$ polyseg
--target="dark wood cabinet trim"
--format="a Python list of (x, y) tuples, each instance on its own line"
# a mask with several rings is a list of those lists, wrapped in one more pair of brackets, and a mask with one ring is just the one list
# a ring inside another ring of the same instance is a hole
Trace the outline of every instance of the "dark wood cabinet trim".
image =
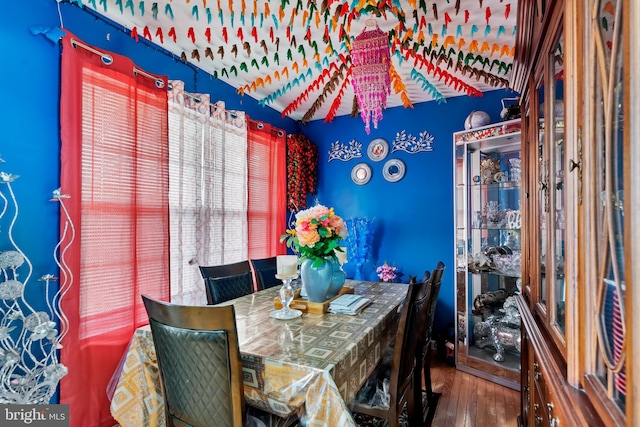
[[(537, 369), (544, 379), (544, 386), (545, 390), (541, 390), (543, 396), (552, 401), (542, 402), (553, 404), (553, 414), (563, 421), (560, 425), (575, 427), (583, 426), (594, 427), (605, 425), (589, 401), (584, 390), (574, 388), (566, 382), (566, 366), (563, 357), (554, 349), (549, 347), (548, 343), (551, 339), (543, 328), (540, 328), (522, 296), (518, 295), (516, 299), (522, 316), (522, 324), (526, 334), (528, 343), (532, 348), (536, 359), (528, 361), (529, 366), (521, 368), (530, 372), (534, 371), (532, 364), (537, 361)], [(531, 397), (535, 391), (530, 389)], [(522, 349), (523, 353), (528, 350)]]

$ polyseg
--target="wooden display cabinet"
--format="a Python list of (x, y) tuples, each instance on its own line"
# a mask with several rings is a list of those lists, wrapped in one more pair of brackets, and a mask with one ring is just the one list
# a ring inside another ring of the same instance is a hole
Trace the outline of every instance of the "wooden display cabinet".
[(640, 345), (633, 332), (640, 319), (640, 293), (634, 293), (632, 283), (639, 283), (640, 247), (640, 216), (637, 207), (640, 200), (640, 123), (637, 119), (640, 105), (640, 82), (629, 77), (638, 73), (640, 6), (637, 2), (602, 0), (527, 1), (519, 0), (517, 47), (511, 86), (521, 94), (523, 223), (522, 238), (522, 293), (517, 299), (522, 317), (521, 426), (640, 426), (640, 400), (633, 386), (640, 370)]

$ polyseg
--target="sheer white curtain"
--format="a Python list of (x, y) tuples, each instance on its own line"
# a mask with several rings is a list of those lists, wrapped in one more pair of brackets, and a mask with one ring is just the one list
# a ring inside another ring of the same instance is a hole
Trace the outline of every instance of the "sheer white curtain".
[(226, 110), (223, 102), (212, 104), (208, 94), (192, 94), (184, 91), (184, 83), (180, 81), (170, 81), (169, 100), (169, 199), (170, 221), (170, 270), (171, 298), (174, 303), (189, 304), (206, 304), (206, 294), (198, 266), (226, 264), (248, 259), (247, 187), (247, 121), (244, 113)]

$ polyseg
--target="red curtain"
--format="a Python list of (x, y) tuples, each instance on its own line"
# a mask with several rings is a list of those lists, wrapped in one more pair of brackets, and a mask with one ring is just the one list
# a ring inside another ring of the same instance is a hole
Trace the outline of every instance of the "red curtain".
[(109, 412), (108, 383), (118, 364), (135, 329), (148, 322), (140, 294), (145, 293), (157, 299), (169, 300), (168, 247), (168, 151), (166, 78), (153, 76), (137, 68), (129, 59), (107, 52), (100, 52), (69, 34), (62, 39), (61, 102), (61, 191), (71, 196), (66, 205), (76, 229), (76, 237), (66, 256), (68, 271), (73, 279), (71, 288), (61, 304), (70, 322), (70, 330), (63, 343), (60, 360), (68, 367), (68, 374), (61, 380), (60, 401), (70, 405), (70, 426), (111, 426), (115, 423)]
[(286, 226), (286, 133), (282, 130), (265, 123), (249, 120), (248, 133), (248, 239), (248, 258), (253, 259), (258, 259), (286, 253), (286, 246), (278, 241), (280, 237), (285, 231)]

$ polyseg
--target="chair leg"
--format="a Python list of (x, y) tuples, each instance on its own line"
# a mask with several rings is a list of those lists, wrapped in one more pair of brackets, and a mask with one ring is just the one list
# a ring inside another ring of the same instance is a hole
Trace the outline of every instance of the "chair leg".
[[(422, 412), (421, 405), (415, 399), (416, 392), (413, 384), (411, 387), (412, 389), (408, 391), (410, 394), (407, 399), (407, 418), (411, 426), (415, 425), (418, 426), (422, 425), (421, 419), (422, 417)], [(421, 386), (417, 389), (421, 394)]]
[(427, 393), (427, 398), (430, 403), (434, 398), (437, 399), (442, 393), (434, 393), (432, 387), (431, 373), (430, 369), (431, 353), (429, 353), (424, 357), (423, 371), (425, 387), (426, 395)]
[(431, 353), (427, 353), (424, 358), (423, 370), (426, 398), (426, 406), (422, 405), (422, 399), (420, 402), (422, 423), (419, 425), (427, 426), (431, 426), (435, 413), (435, 412), (441, 393), (433, 393), (430, 367)]
[(414, 372), (414, 382), (413, 391), (414, 399), (415, 415), (413, 423), (410, 425), (422, 425), (422, 421), (420, 424), (415, 424), (416, 421), (424, 420), (424, 408), (422, 402), (422, 370), (420, 364), (417, 364), (416, 368), (416, 372)]

